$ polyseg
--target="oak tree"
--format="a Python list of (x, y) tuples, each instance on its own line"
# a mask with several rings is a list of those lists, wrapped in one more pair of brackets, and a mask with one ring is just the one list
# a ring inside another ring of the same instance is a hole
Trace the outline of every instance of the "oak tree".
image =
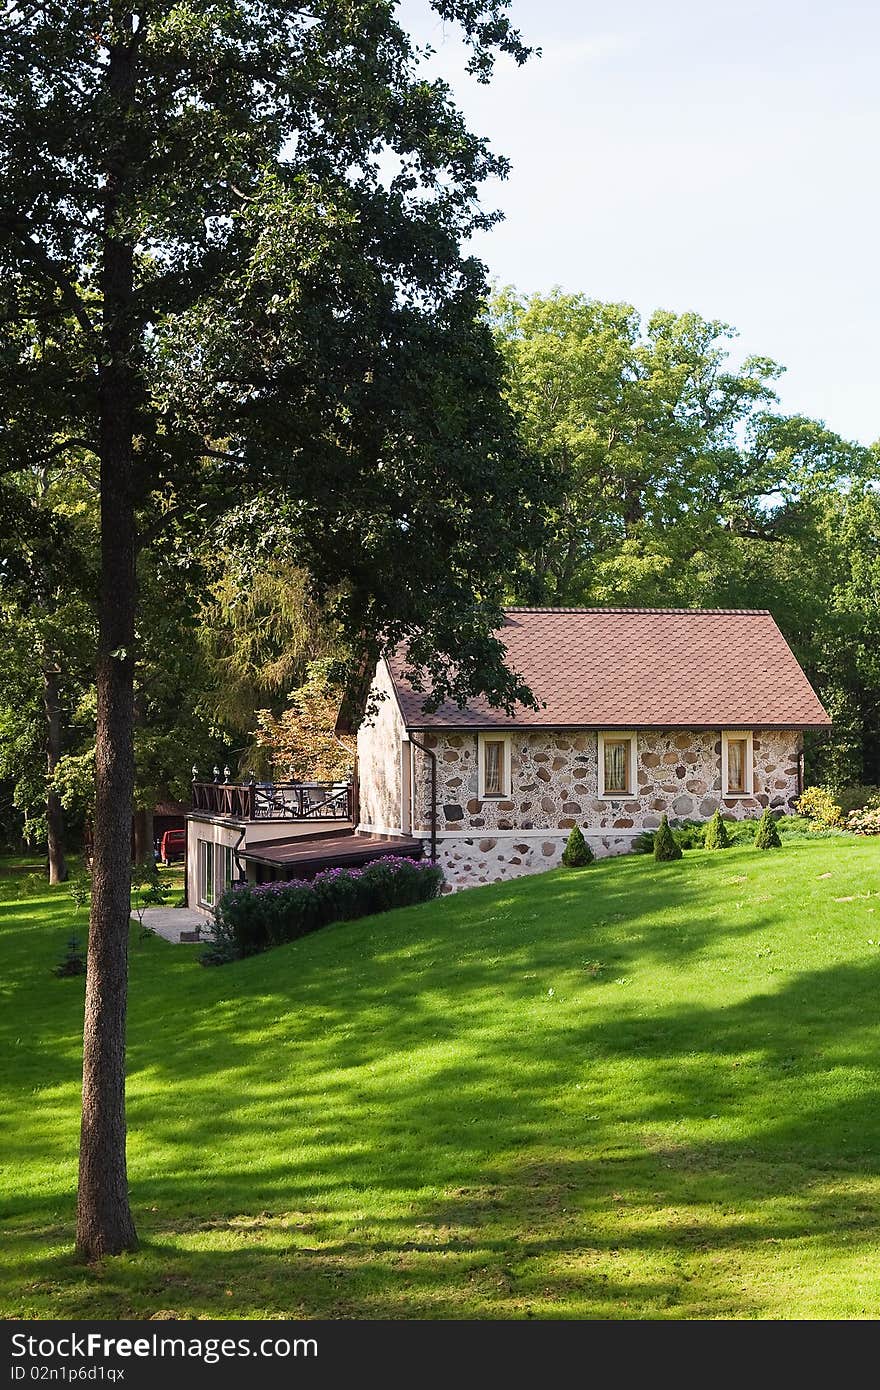
[[(138, 554), (167, 525), (215, 518), (237, 504), (238, 539), (257, 565), (282, 543), (319, 591), (337, 594), (336, 619), (352, 644), (370, 652), (407, 636), (428, 698), (461, 698), (480, 688), (501, 705), (529, 695), (494, 634), (503, 586), (540, 519), (541, 496), (500, 400), (498, 359), (478, 311), (486, 290), (483, 266), (461, 254), (463, 239), (493, 220), (476, 202), (481, 183), (506, 167), (466, 126), (443, 82), (426, 80), (393, 0), (195, 0), (6, 0), (0, 11), (0, 313), (13, 329), (2, 372), (3, 415), (11, 421), (0, 468), (29, 469), (39, 459), (70, 468), (73, 448), (96, 460), (100, 487), (94, 867), (86, 1000), (77, 1246), (89, 1258), (135, 1245), (125, 1162), (125, 1038)], [(486, 80), (499, 49), (522, 63), (528, 52), (507, 18), (507, 0), (432, 0), (435, 11), (464, 32), (474, 73)]]

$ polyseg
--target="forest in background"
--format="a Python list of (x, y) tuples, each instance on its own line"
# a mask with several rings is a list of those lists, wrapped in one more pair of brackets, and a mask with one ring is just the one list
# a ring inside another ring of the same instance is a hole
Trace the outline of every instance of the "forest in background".
[[(502, 366), (504, 387), (544, 516), (540, 548), (522, 552), (517, 571), (500, 577), (509, 602), (561, 606), (595, 605), (770, 608), (835, 721), (832, 733), (807, 735), (807, 780), (837, 787), (880, 784), (880, 448), (849, 443), (815, 419), (780, 414), (774, 387), (784, 369), (769, 359), (752, 357), (733, 367), (734, 329), (692, 313), (656, 312), (645, 320), (634, 307), (556, 291), (526, 296), (507, 288), (494, 295), (486, 311)], [(147, 810), (166, 798), (186, 798), (192, 769), (339, 775), (346, 755), (329, 736), (328, 727), (351, 658), (328, 605), (314, 597), (306, 571), (277, 553), (254, 555), (246, 515), (235, 515), (204, 532), (195, 517), (170, 526), (140, 560), (139, 664), (136, 703), (137, 807)], [(0, 836), (8, 846), (44, 846), (50, 818), (65, 820), (75, 844), (88, 814), (94, 783), (94, 579), (98, 516), (97, 477), (84, 455), (77, 472), (27, 469), (13, 477), (25, 525), (16, 573), (7, 574), (0, 599)]]

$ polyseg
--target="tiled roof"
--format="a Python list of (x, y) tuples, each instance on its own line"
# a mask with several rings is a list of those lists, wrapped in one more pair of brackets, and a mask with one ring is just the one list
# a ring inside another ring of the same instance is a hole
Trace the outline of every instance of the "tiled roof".
[(450, 728), (571, 727), (801, 728), (830, 726), (830, 720), (768, 610), (595, 608), (587, 609), (510, 608), (502, 632), (510, 666), (521, 674), (543, 706), (540, 710), (520, 709), (514, 721), (479, 697), (462, 709), (449, 702), (430, 715), (422, 712), (423, 697), (403, 677), (405, 663), (399, 653), (389, 664), (404, 721), (412, 729)]

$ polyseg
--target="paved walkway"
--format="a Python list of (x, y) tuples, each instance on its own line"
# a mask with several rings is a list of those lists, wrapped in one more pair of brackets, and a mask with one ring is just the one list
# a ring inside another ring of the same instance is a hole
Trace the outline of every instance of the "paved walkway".
[[(202, 914), (186, 908), (149, 908), (143, 912), (143, 926), (152, 930), (173, 944), (179, 944), (181, 940), (181, 932), (192, 932), (200, 928), (202, 941), (208, 939), (208, 919)], [(137, 917), (133, 915), (133, 920), (137, 923)]]

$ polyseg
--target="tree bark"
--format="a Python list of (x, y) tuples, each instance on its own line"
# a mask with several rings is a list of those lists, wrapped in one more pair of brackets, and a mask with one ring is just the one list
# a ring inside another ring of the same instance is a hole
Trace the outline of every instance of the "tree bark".
[(134, 862), (138, 865), (152, 865), (154, 861), (154, 818), (152, 810), (138, 807), (134, 812)]
[(623, 493), (623, 520), (626, 533), (628, 537), (644, 519), (644, 508), (642, 490), (639, 482), (630, 478), (625, 478)]
[(120, 146), (109, 161), (105, 209), (105, 239), (101, 273), (103, 301), (103, 354), (99, 366), (99, 439), (101, 503), (101, 562), (97, 680), (96, 789), (93, 872), (85, 1005), (82, 1112), (76, 1244), (81, 1257), (92, 1259), (136, 1248), (137, 1238), (129, 1203), (126, 1156), (125, 1071), (128, 948), (131, 878), (131, 812), (134, 786), (133, 695), (136, 543), (133, 443), (136, 385), (136, 341), (132, 323), (134, 257), (132, 244), (118, 233), (117, 214), (125, 183), (125, 127), (135, 97), (131, 46), (123, 41), (133, 28), (130, 14), (120, 22), (121, 35), (110, 46), (107, 78), (108, 92), (119, 121)]
[[(44, 706), (47, 724), (46, 743), (47, 775), (51, 779), (62, 752), (61, 713), (59, 693), (59, 674), (57, 668), (47, 664), (43, 672), (44, 694)], [(64, 813), (59, 797), (50, 789), (47, 793), (47, 836), (49, 884), (65, 883), (69, 877), (65, 853), (65, 838)]]

